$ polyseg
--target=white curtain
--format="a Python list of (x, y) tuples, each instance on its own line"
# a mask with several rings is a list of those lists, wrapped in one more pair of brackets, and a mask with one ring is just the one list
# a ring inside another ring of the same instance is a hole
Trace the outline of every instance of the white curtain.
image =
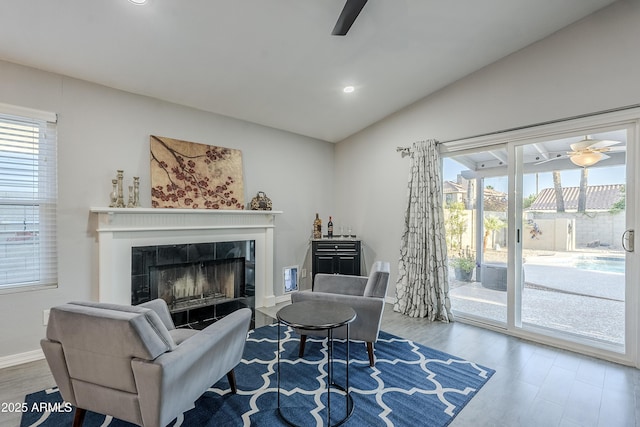
[(453, 321), (449, 297), (447, 252), (443, 206), (442, 184), (440, 171), (441, 163), (435, 140), (414, 143), (410, 149), (411, 159), (408, 187), (408, 204), (405, 215), (405, 229), (402, 237), (396, 293), (397, 301), (393, 310), (412, 317), (425, 317), (446, 322)]

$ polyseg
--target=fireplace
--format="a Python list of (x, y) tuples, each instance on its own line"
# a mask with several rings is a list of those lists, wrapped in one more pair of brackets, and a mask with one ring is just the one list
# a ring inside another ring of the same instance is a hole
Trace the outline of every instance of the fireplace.
[(158, 298), (166, 301), (176, 326), (188, 325), (197, 328), (212, 323), (225, 315), (242, 307), (255, 308), (255, 240), (237, 241), (131, 247), (131, 304), (135, 305)]
[(142, 302), (140, 296), (145, 295), (147, 299), (161, 298), (166, 301), (171, 312), (212, 305), (220, 302), (247, 296), (244, 292), (245, 288), (244, 277), (245, 261), (243, 257), (230, 259), (152, 267), (149, 271), (150, 285), (148, 294), (137, 292), (132, 294), (132, 304), (136, 305)]
[[(162, 261), (155, 266), (194, 262), (205, 262), (205, 257), (195, 258), (197, 254), (204, 255), (212, 245), (228, 242), (253, 242), (253, 251), (250, 256), (229, 254), (226, 258), (245, 257), (245, 295), (238, 300), (253, 298), (251, 305), (257, 308), (275, 306), (275, 298), (273, 289), (274, 263), (274, 241), (275, 219), (282, 211), (244, 211), (191, 209), (107, 208), (91, 208), (91, 228), (96, 229), (97, 247), (96, 268), (97, 276), (96, 299), (101, 302), (132, 304), (132, 289), (144, 289), (145, 285), (132, 282), (143, 280), (140, 276), (151, 274), (145, 271), (151, 264), (147, 258), (143, 267), (134, 267), (133, 258), (134, 248), (147, 247), (156, 247)], [(219, 311), (225, 311), (225, 304), (218, 304), (215, 309)], [(148, 253), (139, 253), (135, 257), (148, 257)], [(189, 245), (186, 250), (176, 249), (182, 245)], [(190, 315), (199, 314), (191, 310)], [(216, 249), (217, 253), (221, 253), (221, 249)]]

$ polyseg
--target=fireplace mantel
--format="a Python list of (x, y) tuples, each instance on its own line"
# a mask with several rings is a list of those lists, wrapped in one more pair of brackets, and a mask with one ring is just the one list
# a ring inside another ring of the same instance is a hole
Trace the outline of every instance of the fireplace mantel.
[(273, 285), (274, 235), (275, 219), (282, 211), (215, 210), (197, 209), (126, 208), (95, 207), (90, 209), (91, 213), (97, 216), (96, 230), (98, 241), (98, 301), (125, 304), (131, 304), (131, 247), (143, 246), (200, 243), (243, 240), (254, 240), (256, 251), (256, 275), (255, 279), (256, 293), (256, 307), (269, 307), (275, 304)]

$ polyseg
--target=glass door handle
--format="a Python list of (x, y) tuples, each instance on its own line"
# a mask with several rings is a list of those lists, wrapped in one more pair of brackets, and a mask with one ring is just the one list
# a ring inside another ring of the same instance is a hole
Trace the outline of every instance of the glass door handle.
[(630, 252), (634, 252), (634, 230), (632, 229), (628, 229), (623, 233), (622, 238), (622, 246), (625, 251)]

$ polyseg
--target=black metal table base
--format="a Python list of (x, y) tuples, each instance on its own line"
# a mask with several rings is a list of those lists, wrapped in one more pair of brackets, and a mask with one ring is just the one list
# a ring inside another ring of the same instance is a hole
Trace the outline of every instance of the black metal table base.
[[(333, 381), (333, 365), (334, 361), (333, 354), (333, 328), (327, 329), (328, 333), (327, 342), (328, 347), (327, 360), (327, 403), (326, 407), (327, 415), (327, 426), (332, 427), (336, 427), (345, 423), (351, 416), (354, 410), (354, 404), (349, 392), (349, 367), (350, 363), (349, 344), (349, 325), (347, 322), (346, 326), (347, 330), (346, 337), (346, 378), (344, 387), (338, 384)], [(346, 413), (344, 417), (332, 424), (331, 423), (331, 389), (334, 388), (340, 390), (345, 393), (345, 401)], [(295, 424), (287, 415), (283, 413), (280, 402), (280, 339), (281, 323), (279, 320), (278, 325), (277, 372), (277, 385), (278, 391), (277, 400), (278, 412), (281, 418), (289, 425), (295, 427), (308, 427), (305, 425)]]

